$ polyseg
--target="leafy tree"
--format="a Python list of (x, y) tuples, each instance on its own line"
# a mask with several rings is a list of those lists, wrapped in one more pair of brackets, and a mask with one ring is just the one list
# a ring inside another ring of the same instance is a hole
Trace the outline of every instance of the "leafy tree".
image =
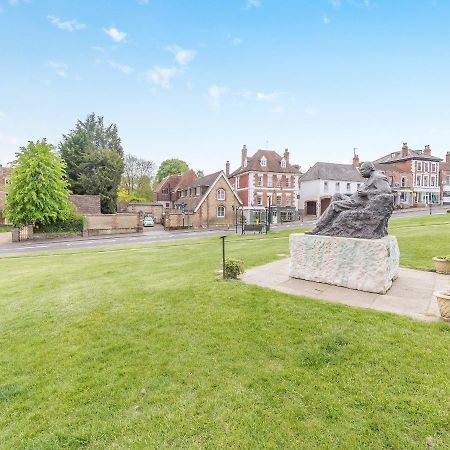
[(187, 163), (179, 159), (170, 159), (163, 161), (159, 167), (156, 177), (156, 181), (158, 183), (166, 177), (170, 175), (175, 175), (180, 174), (189, 170), (189, 167)]
[(153, 201), (153, 194), (154, 194), (151, 181), (149, 177), (144, 175), (139, 178), (137, 183), (137, 187), (135, 192), (137, 196), (142, 198), (146, 200), (147, 201)]
[(66, 177), (64, 161), (53, 151), (53, 147), (43, 139), (42, 141), (30, 142), (18, 152), (12, 166), (11, 183), (9, 187), (6, 208), (6, 216), (10, 222), (18, 226), (37, 223), (46, 224), (67, 220), (72, 210), (68, 198), (69, 192)]
[(67, 135), (63, 135), (63, 139), (59, 146), (60, 153), (67, 165), (67, 172), (71, 190), (76, 194), (88, 194), (101, 195), (101, 208), (103, 213), (112, 213), (116, 211), (117, 193), (124, 167), (123, 156), (123, 150), (115, 123), (105, 127), (103, 118), (92, 114), (88, 115), (85, 121), (78, 121), (74, 130), (70, 131)]
[(126, 190), (128, 194), (135, 192), (138, 188), (138, 184), (142, 177), (146, 177), (150, 183), (153, 178), (155, 169), (155, 165), (153, 161), (149, 161), (142, 158), (139, 158), (131, 154), (126, 154), (124, 160), (125, 166), (122, 181), (122, 188)]

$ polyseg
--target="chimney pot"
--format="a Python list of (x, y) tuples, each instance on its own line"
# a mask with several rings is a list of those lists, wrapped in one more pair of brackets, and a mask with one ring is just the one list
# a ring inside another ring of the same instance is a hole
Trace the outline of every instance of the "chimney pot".
[(230, 173), (230, 163), (228, 160), (226, 163), (226, 174), (227, 178), (229, 177)]
[(360, 164), (359, 156), (355, 153), (353, 157), (353, 166), (357, 168), (361, 165)]
[(243, 167), (245, 166), (245, 162), (247, 159), (247, 149), (246, 145), (243, 145), (243, 147), (241, 151), (241, 167)]
[(289, 164), (289, 156), (290, 156), (288, 148), (285, 148), (284, 153), (284, 159), (285, 159), (287, 164)]
[(408, 146), (406, 142), (404, 142), (402, 146), (401, 156), (403, 157), (407, 157), (408, 156), (408, 152), (409, 150)]
[(431, 154), (431, 150), (430, 145), (425, 145), (425, 147), (423, 153), (428, 156), (432, 155)]
[(450, 151), (447, 151), (446, 156), (446, 163), (450, 164)]

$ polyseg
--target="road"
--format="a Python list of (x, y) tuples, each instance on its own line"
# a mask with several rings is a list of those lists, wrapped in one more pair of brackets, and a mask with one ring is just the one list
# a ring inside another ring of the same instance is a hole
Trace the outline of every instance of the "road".
[[(79, 238), (68, 240), (44, 241), (26, 241), (15, 243), (0, 243), (0, 255), (15, 254), (51, 250), (88, 248), (100, 246), (155, 242), (188, 239), (211, 236), (217, 236), (229, 233), (234, 233), (233, 229), (227, 231), (221, 230), (216, 230), (194, 231), (190, 230), (164, 231), (162, 227), (156, 226), (155, 228), (149, 229), (145, 229), (144, 233), (140, 234), (117, 235), (87, 238)], [(306, 217), (303, 222), (297, 222), (287, 223), (280, 225), (272, 225), (271, 229), (275, 231), (284, 229), (295, 228), (314, 225), (316, 219), (312, 217)], [(410, 217), (429, 214), (429, 210), (425, 209), (413, 209), (409, 210), (395, 211), (393, 217)], [(432, 214), (444, 213), (448, 208), (436, 207), (432, 209)]]

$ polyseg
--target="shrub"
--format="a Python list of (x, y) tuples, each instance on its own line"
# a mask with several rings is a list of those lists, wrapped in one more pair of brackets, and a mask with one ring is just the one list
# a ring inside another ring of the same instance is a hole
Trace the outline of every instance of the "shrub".
[(80, 233), (83, 231), (84, 217), (78, 213), (72, 212), (67, 220), (55, 222), (50, 224), (40, 225), (36, 225), (34, 231), (36, 233)]
[(241, 260), (231, 258), (227, 258), (225, 261), (225, 278), (233, 279), (237, 279), (239, 275), (243, 273), (244, 272), (244, 268), (243, 263)]
[(445, 255), (447, 256), (437, 256), (436, 258), (441, 260), (450, 261), (450, 255)]

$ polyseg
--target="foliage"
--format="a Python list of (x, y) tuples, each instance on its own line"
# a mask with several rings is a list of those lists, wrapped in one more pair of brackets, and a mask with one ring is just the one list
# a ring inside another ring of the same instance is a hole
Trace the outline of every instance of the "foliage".
[(137, 188), (135, 192), (136, 196), (143, 198), (147, 201), (153, 201), (154, 197), (154, 194), (152, 186), (151, 181), (148, 176), (143, 176), (138, 180), (137, 187)]
[(445, 261), (450, 261), (450, 255), (445, 255), (447, 256), (436, 256), (436, 260), (437, 259)]
[(7, 232), (11, 231), (12, 227), (11, 225), (0, 225), (0, 233)]
[(124, 168), (123, 155), (123, 150), (117, 128), (115, 124), (104, 126), (103, 118), (91, 113), (84, 122), (78, 121), (74, 129), (64, 136), (59, 146), (59, 150), (67, 165), (67, 170), (70, 186), (74, 194), (86, 194), (101, 195), (101, 208), (103, 213), (112, 213), (116, 211), (117, 193)]
[(76, 233), (81, 233), (83, 230), (84, 221), (84, 217), (76, 212), (72, 212), (66, 220), (44, 225), (35, 227), (34, 233), (69, 233), (71, 232)]
[(150, 191), (151, 189), (151, 185), (154, 175), (155, 166), (154, 162), (143, 159), (127, 153), (124, 160), (125, 165), (124, 168), (124, 173), (122, 179), (122, 187), (129, 194), (139, 190), (139, 184), (142, 179), (148, 180)]
[(157, 172), (156, 177), (156, 182), (160, 182), (166, 177), (170, 175), (174, 175), (181, 174), (189, 170), (189, 167), (187, 163), (179, 159), (169, 159), (162, 162)]
[(232, 258), (226, 258), (225, 263), (225, 278), (233, 279), (237, 279), (239, 275), (241, 275), (244, 271), (244, 269), (243, 262), (240, 260)]
[[(425, 449), (427, 438), (433, 441), (437, 450), (447, 448), (450, 440), (449, 413), (450, 328), (447, 324), (418, 321), (401, 316), (298, 297), (238, 282), (219, 283), (216, 271), (221, 265), (221, 246), (215, 238), (127, 245), (0, 258), (0, 287), (0, 362), (0, 441), (3, 448), (69, 449), (138, 448), (186, 448)], [(261, 236), (227, 236), (227, 252), (250, 267), (275, 260), (279, 254), (288, 254), (288, 236), (292, 231), (274, 232), (261, 240)], [(398, 218), (393, 225), (405, 235), (399, 242), (402, 256), (410, 252), (406, 229), (410, 227), (419, 246), (430, 238), (426, 226), (401, 225)], [(432, 225), (439, 238), (431, 251), (435, 254), (450, 227), (446, 225)]]
[(65, 220), (69, 215), (71, 208), (68, 198), (69, 193), (67, 185), (64, 162), (58, 155), (53, 152), (53, 147), (44, 140), (34, 142), (30, 141), (27, 147), (22, 147), (12, 166), (11, 183), (8, 187), (8, 194), (5, 214), (9, 222), (18, 225), (24, 225), (37, 223), (48, 224)]
[(124, 189), (120, 189), (118, 193), (118, 202), (122, 202), (126, 201), (136, 203), (143, 203), (148, 201), (147, 199), (140, 197), (133, 193), (129, 194)]

